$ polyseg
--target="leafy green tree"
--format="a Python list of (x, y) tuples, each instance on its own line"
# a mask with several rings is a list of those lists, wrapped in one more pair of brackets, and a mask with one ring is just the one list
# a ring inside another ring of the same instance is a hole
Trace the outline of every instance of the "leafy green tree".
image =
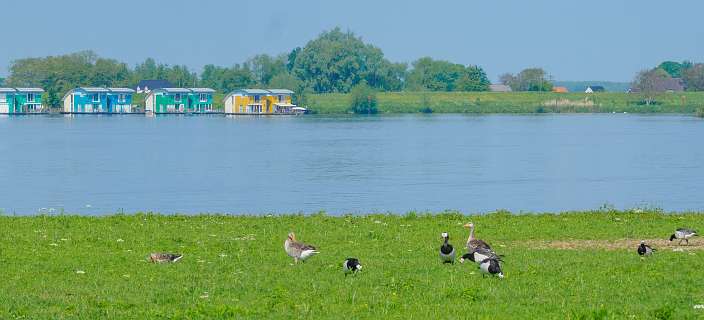
[(357, 114), (375, 114), (378, 112), (377, 107), (377, 99), (375, 90), (368, 85), (364, 80), (353, 87), (351, 91), (351, 103), (350, 110)]
[(5, 78), (1, 77), (0, 78), (0, 86), (3, 86), (4, 84)]
[(233, 90), (245, 88), (254, 84), (255, 83), (252, 72), (247, 65), (241, 65), (237, 64), (230, 68), (220, 67), (212, 65), (206, 65), (201, 75), (201, 86), (209, 87), (222, 92), (229, 92)]
[(683, 69), (688, 68), (686, 67), (691, 67), (691, 63), (686, 62), (686, 61), (682, 63), (671, 61), (666, 61), (659, 64), (657, 68), (661, 69), (668, 73), (671, 77), (676, 78), (677, 78), (681, 77)]
[(291, 73), (302, 81), (316, 93), (339, 92), (349, 92), (352, 87), (364, 80), (372, 87), (384, 90), (401, 90), (403, 82), (397, 76), (402, 65), (395, 65), (385, 59), (382, 52), (379, 48), (365, 43), (351, 32), (342, 32), (338, 27), (328, 32), (324, 32), (315, 39), (309, 42), (299, 50), (295, 49), (289, 56), (289, 61), (292, 65)]
[(504, 74), (500, 76), (500, 79), (503, 84), (510, 86), (513, 91), (551, 91), (553, 86), (546, 72), (541, 68), (526, 68), (516, 75), (510, 74)]
[(484, 71), (480, 67), (474, 66), (470, 66), (466, 67), (463, 65), (440, 60), (434, 60), (429, 57), (423, 57), (412, 63), (413, 67), (406, 80), (408, 89), (415, 90), (446, 91), (487, 91), (490, 83)]
[(269, 85), (271, 79), (277, 75), (288, 71), (286, 66), (288, 58), (286, 55), (280, 55), (276, 57), (273, 57), (266, 54), (259, 54), (250, 59), (246, 62), (251, 69), (255, 80), (258, 85), (263, 86)]

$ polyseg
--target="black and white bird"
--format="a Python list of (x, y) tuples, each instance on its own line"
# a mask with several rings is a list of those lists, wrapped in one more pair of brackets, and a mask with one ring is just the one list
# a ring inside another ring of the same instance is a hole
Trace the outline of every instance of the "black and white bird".
[(675, 239), (679, 239), (679, 244), (680, 246), (683, 240), (685, 241), (688, 246), (688, 242), (689, 238), (693, 237), (698, 235), (696, 230), (684, 228), (678, 228), (675, 232), (675, 233), (670, 236), (670, 241), (672, 241)]
[(471, 252), (467, 253), (460, 257), (459, 262), (464, 263), (466, 259), (474, 262), (479, 263), (486, 259), (495, 259), (501, 261), (501, 256), (495, 253), (493, 250), (484, 248), (476, 248)]
[(469, 252), (475, 251), (473, 250), (477, 248), (482, 248), (491, 249), (490, 245), (483, 240), (477, 239), (474, 236), (475, 227), (474, 224), (470, 222), (464, 225), (465, 228), (470, 228), (470, 232), (466, 245), (468, 253)]
[(455, 258), (456, 253), (453, 247), (449, 242), (449, 236), (447, 232), (442, 232), (441, 236), (444, 240), (444, 242), (440, 248), (440, 252), (439, 254), (440, 258), (443, 263), (450, 263), (454, 264)]
[(496, 275), (500, 278), (504, 278), (504, 275), (501, 269), (500, 263), (499, 259), (488, 258), (480, 262), (479, 266), (480, 270), (482, 273), (492, 275)]
[(362, 267), (362, 266), (358, 259), (356, 258), (348, 258), (344, 261), (343, 266), (343, 271), (346, 277), (349, 274), (355, 274), (360, 271), (361, 271)]
[(650, 256), (653, 254), (656, 249), (654, 249), (648, 245), (645, 244), (645, 241), (641, 241), (641, 242), (637, 250), (638, 254), (641, 256)]
[(149, 257), (149, 260), (154, 263), (175, 262), (179, 261), (183, 256), (182, 254), (170, 253), (151, 253)]

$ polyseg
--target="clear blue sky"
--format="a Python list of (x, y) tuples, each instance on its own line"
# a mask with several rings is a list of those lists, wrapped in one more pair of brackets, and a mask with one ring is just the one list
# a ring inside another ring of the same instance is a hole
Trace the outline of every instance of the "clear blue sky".
[(701, 23), (704, 1), (608, 0), (574, 1), (538, 0), (484, 1), (394, 1), (372, 0), (339, 1), (309, 0), (300, 1), (132, 0), (108, 1), (82, 0), (3, 0), (1, 5), (4, 42), (0, 49), (0, 75), (6, 75), (10, 62), (17, 58), (63, 54), (90, 48), (102, 56), (118, 59), (133, 65), (150, 57), (167, 64), (184, 64), (199, 71), (204, 64), (231, 65), (259, 53), (277, 54), (301, 46), (324, 30), (337, 26), (354, 32), (365, 40), (381, 48), (391, 61), (410, 62), (421, 56), (426, 56), (482, 66), (494, 81), (500, 73), (517, 71), (530, 66), (544, 67), (556, 80), (597, 80), (630, 81), (636, 72), (668, 59), (704, 61), (704, 27)]

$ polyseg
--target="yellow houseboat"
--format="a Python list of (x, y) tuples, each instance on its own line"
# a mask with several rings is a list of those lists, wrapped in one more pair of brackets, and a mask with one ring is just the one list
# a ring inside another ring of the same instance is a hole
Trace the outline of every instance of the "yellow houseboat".
[(292, 99), (293, 91), (285, 89), (240, 89), (229, 93), (224, 99), (225, 114), (258, 115), (274, 115), (297, 114), (305, 112), (305, 108), (298, 107), (292, 103)]

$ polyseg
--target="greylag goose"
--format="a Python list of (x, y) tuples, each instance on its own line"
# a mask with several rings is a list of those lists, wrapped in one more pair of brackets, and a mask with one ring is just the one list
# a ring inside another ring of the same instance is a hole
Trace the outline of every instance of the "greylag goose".
[(301, 242), (296, 241), (295, 234), (292, 232), (290, 232), (284, 244), (284, 248), (286, 252), (290, 257), (294, 258), (295, 263), (298, 263), (299, 260), (303, 262), (310, 257), (318, 253), (319, 253), (315, 247)]
[(344, 261), (343, 266), (343, 271), (345, 275), (346, 276), (351, 273), (357, 274), (355, 273), (362, 270), (362, 266), (357, 258), (348, 258)]
[(655, 250), (656, 252), (656, 249), (654, 249), (648, 245), (645, 244), (645, 241), (641, 241), (641, 242), (637, 250), (638, 254), (641, 256), (648, 256), (652, 255)]
[(469, 253), (467, 253), (460, 257), (460, 263), (464, 263), (465, 260), (469, 260), (473, 262), (479, 263), (486, 259), (495, 259), (501, 261), (501, 256), (495, 253), (493, 250), (484, 248), (477, 248)]
[(500, 260), (496, 259), (488, 258), (490, 259), (484, 259), (484, 260), (480, 262), (479, 267), (481, 272), (485, 274), (493, 275), (497, 275), (500, 278), (504, 278), (504, 276), (500, 266)]
[(698, 235), (696, 230), (684, 228), (678, 228), (675, 232), (675, 233), (670, 236), (670, 241), (672, 241), (675, 239), (679, 239), (679, 245), (684, 240), (688, 246), (688, 239), (690, 238)]
[(445, 232), (441, 234), (441, 236), (444, 240), (444, 242), (440, 248), (440, 252), (439, 254), (440, 258), (443, 263), (454, 263), (455, 259), (455, 251), (452, 245), (448, 243), (449, 239), (449, 236), (447, 232)]
[(150, 261), (155, 263), (172, 262), (176, 262), (180, 260), (183, 256), (182, 254), (168, 253), (151, 253), (149, 257)]
[(480, 248), (491, 249), (491, 247), (484, 241), (479, 239), (475, 239), (474, 234), (475, 228), (474, 224), (470, 222), (464, 225), (465, 228), (469, 228), (470, 229), (470, 233), (466, 244), (468, 252), (473, 252), (476, 248)]

